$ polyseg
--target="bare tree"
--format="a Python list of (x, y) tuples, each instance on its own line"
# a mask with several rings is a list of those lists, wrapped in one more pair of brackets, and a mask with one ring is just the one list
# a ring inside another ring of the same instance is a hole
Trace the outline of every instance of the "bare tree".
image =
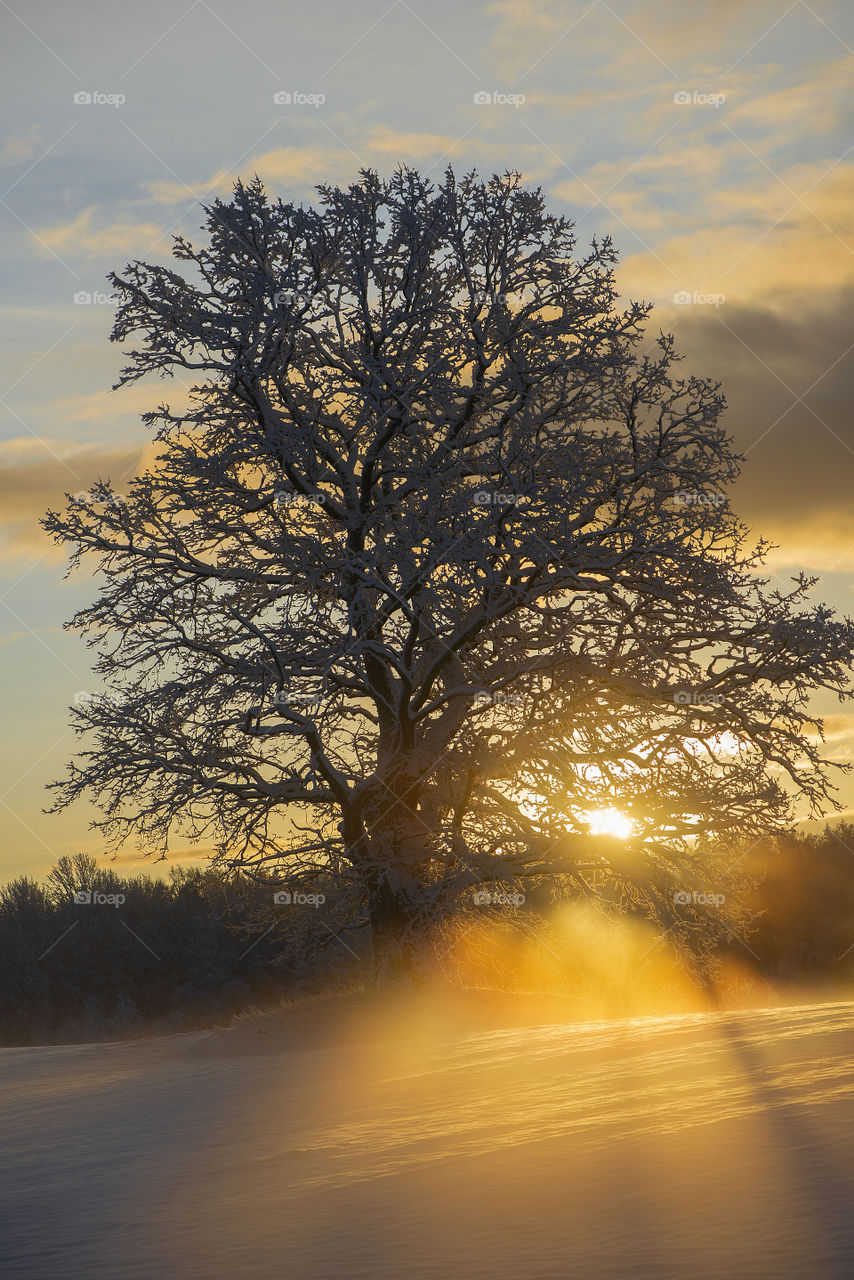
[[(270, 876), (328, 873), (355, 881), (365, 896), (379, 970), (404, 966), (430, 926), (475, 897), (506, 902), (510, 888), (548, 879), (564, 892), (653, 915), (681, 936), (706, 915), (693, 901), (728, 879), (715, 842), (787, 825), (798, 796), (819, 812), (833, 797), (809, 696), (821, 688), (847, 698), (854, 626), (807, 599), (813, 580), (800, 576), (782, 593), (759, 576), (766, 546), (753, 546), (726, 499), (739, 464), (720, 420), (724, 399), (716, 383), (675, 376), (672, 338), (643, 342), (648, 305), (618, 305), (609, 239), (578, 255), (572, 228), (514, 173), (431, 182), (405, 168), (385, 182), (367, 170), (347, 189), (320, 186), (318, 209), (269, 201), (258, 178), (206, 210), (207, 248), (175, 238), (176, 269), (135, 262), (111, 278), (120, 299), (112, 339), (138, 338), (118, 386), (154, 372), (195, 382), (186, 413), (162, 405), (143, 419), (157, 430), (158, 460), (120, 496), (108, 485), (46, 517), (45, 527), (79, 559), (94, 552), (103, 582), (99, 597), (68, 624), (89, 636), (107, 692), (73, 711), (88, 744), (58, 784), (58, 809), (87, 791), (101, 804), (105, 837), (162, 852), (176, 832), (216, 844), (221, 861)], [(616, 808), (633, 826), (624, 842), (591, 835), (591, 811)]]

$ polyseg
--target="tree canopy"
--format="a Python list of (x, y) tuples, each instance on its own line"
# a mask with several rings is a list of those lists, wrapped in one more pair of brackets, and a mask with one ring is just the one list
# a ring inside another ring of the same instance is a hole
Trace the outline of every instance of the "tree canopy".
[[(135, 262), (110, 278), (119, 300), (112, 339), (132, 346), (119, 387), (153, 373), (192, 381), (188, 407), (143, 415), (157, 439), (157, 459), (119, 495), (109, 483), (44, 520), (76, 562), (96, 557), (101, 589), (70, 623), (91, 639), (106, 692), (73, 710), (85, 744), (57, 791), (59, 807), (88, 792), (104, 810), (96, 825), (111, 839), (162, 852), (176, 833), (217, 845), (221, 861), (267, 876), (312, 875), (319, 866), (362, 885), (379, 957), (400, 953), (470, 897), (548, 881), (557, 891), (651, 914), (678, 932), (697, 927), (698, 909), (673, 904), (677, 891), (727, 882), (718, 844), (788, 825), (798, 798), (820, 812), (833, 795), (811, 699), (817, 689), (848, 698), (854, 626), (809, 599), (811, 578), (773, 590), (761, 570), (766, 545), (754, 545), (728, 500), (739, 462), (722, 421), (725, 400), (718, 384), (678, 370), (672, 337), (647, 335), (649, 305), (619, 300), (608, 237), (580, 252), (572, 226), (511, 172), (486, 180), (448, 170), (438, 185), (405, 167), (386, 180), (367, 170), (349, 188), (319, 186), (317, 208), (269, 199), (257, 177), (207, 208), (203, 247), (175, 238), (173, 267)], [(626, 840), (591, 835), (591, 815), (606, 809), (625, 816)]]

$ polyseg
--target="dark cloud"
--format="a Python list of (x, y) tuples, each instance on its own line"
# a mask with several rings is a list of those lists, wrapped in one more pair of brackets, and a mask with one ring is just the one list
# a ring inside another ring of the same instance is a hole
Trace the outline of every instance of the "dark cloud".
[(678, 344), (685, 357), (683, 368), (720, 379), (728, 400), (727, 424), (746, 459), (735, 497), (739, 510), (756, 531), (773, 537), (794, 560), (811, 548), (818, 563), (835, 554), (854, 561), (854, 421), (851, 408), (854, 389), (854, 286), (813, 297), (795, 293), (775, 298), (773, 306), (724, 305), (682, 307), (672, 321)]

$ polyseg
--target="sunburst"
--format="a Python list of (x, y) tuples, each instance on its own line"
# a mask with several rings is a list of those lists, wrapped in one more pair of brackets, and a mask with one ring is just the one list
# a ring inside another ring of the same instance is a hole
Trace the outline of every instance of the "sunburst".
[(635, 825), (631, 819), (615, 808), (603, 808), (588, 811), (584, 816), (584, 821), (588, 824), (591, 834), (607, 836), (618, 839), (626, 839), (634, 833)]

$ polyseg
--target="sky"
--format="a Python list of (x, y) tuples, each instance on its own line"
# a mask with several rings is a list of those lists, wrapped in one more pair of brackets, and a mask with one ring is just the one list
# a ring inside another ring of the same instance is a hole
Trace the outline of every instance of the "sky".
[[(745, 460), (733, 504), (755, 532), (774, 541), (768, 574), (783, 587), (802, 568), (820, 577), (814, 594), (849, 614), (854, 588), (854, 430), (850, 410), (854, 355), (854, 7), (844, 0), (588, 0), (392, 0), (211, 0), (88, 1), (0, 0), (0, 238), (0, 693), (0, 878), (45, 872), (61, 854), (99, 850), (85, 806), (49, 817), (45, 784), (60, 775), (74, 744), (66, 710), (76, 695), (96, 688), (86, 647), (62, 625), (96, 590), (91, 578), (65, 579), (63, 558), (37, 525), (41, 512), (108, 475), (119, 491), (137, 466), (149, 436), (139, 415), (165, 397), (156, 380), (112, 393), (123, 352), (107, 341), (113, 314), (105, 274), (135, 258), (165, 263), (176, 232), (198, 241), (202, 204), (256, 172), (275, 196), (309, 203), (319, 182), (348, 182), (365, 166), (387, 174), (403, 162), (438, 178), (447, 165), (484, 174), (514, 169), (544, 190), (551, 208), (575, 220), (580, 242), (608, 232), (621, 252), (617, 278), (622, 295), (655, 303), (650, 331), (673, 332), (689, 371), (721, 380), (729, 403), (727, 423)], [(826, 701), (828, 753), (854, 759), (854, 714)], [(854, 781), (844, 780), (841, 801), (854, 811)]]

